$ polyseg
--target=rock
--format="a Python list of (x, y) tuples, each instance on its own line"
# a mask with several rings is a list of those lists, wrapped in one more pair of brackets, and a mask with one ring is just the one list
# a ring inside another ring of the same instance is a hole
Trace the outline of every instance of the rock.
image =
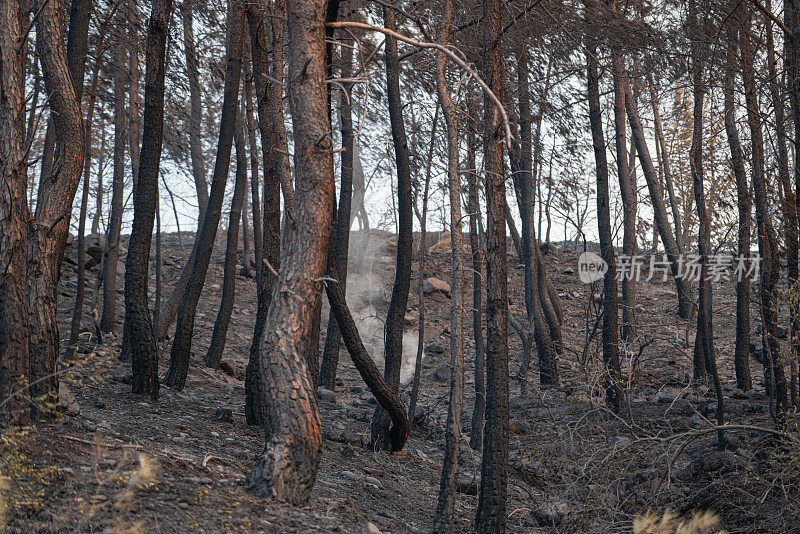
[(424, 281), (423, 286), (423, 294), (428, 295), (432, 294), (435, 292), (441, 293), (447, 297), (450, 297), (451, 291), (450, 285), (446, 282), (440, 279), (433, 277), (429, 277)]
[(350, 481), (355, 482), (359, 482), (364, 480), (364, 475), (361, 473), (346, 470), (341, 472), (342, 477)]
[(381, 488), (382, 486), (381, 482), (376, 478), (371, 476), (368, 476), (364, 478), (364, 482), (367, 484), (371, 484), (378, 488)]
[(428, 345), (425, 350), (426, 354), (438, 355), (443, 354), (445, 350), (443, 346), (439, 344), (434, 343), (429, 345)]
[(66, 413), (71, 416), (75, 416), (80, 414), (80, 407), (75, 397), (66, 385), (64, 381), (59, 381), (59, 401), (64, 408)]
[(217, 408), (215, 412), (214, 418), (219, 421), (229, 423), (233, 423), (233, 416), (231, 408)]
[(450, 378), (450, 369), (448, 363), (440, 363), (436, 368), (433, 374), (434, 378), (438, 381), (443, 382), (447, 382)]
[(562, 272), (564, 274), (571, 275), (575, 272), (573, 268), (569, 267), (565, 268)]
[(428, 413), (428, 411), (425, 407), (417, 406), (415, 409), (413, 424), (421, 426), (425, 426)]
[(360, 395), (361, 400), (368, 402), (370, 404), (377, 404), (377, 400), (376, 399), (372, 393), (368, 391), (365, 392)]
[(328, 402), (335, 403), (337, 399), (335, 392), (325, 388), (321, 387), (317, 389), (317, 395), (320, 400)]
[(377, 528), (377, 526), (370, 522), (368, 522), (361, 530), (361, 534), (382, 534), (381, 530)]

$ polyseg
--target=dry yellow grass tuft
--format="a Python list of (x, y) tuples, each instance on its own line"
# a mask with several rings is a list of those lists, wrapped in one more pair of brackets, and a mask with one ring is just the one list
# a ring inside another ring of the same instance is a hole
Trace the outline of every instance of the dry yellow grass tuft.
[(643, 516), (637, 517), (633, 523), (634, 534), (725, 534), (724, 530), (717, 528), (720, 520), (715, 513), (708, 511), (695, 512), (690, 519), (682, 518), (666, 510), (661, 517), (652, 512), (648, 512)]

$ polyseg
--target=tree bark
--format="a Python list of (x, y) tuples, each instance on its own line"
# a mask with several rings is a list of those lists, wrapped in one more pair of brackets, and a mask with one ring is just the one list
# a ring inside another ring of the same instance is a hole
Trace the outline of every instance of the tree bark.
[[(267, 80), (269, 70), (266, 45), (268, 36), (272, 43), (272, 59), (273, 65), (272, 78), (283, 80), (283, 20), (269, 16), (270, 25), (263, 24), (261, 11), (265, 9), (264, 5), (247, 4), (247, 15), (250, 38), (255, 90), (257, 97), (258, 120), (264, 165), (263, 218), (263, 230), (261, 276), (257, 281), (258, 305), (253, 338), (250, 349), (245, 381), (245, 412), (248, 425), (263, 425), (266, 411), (264, 396), (262, 391), (259, 367), (260, 349), (267, 312), (272, 298), (277, 266), (281, 258), (280, 195), (286, 171), (283, 164), (286, 158), (278, 152), (287, 146), (281, 143), (281, 132), (285, 134), (283, 123), (282, 85)], [(291, 204), (287, 205), (287, 190), (283, 187), (286, 210), (291, 210)], [(275, 9), (280, 10), (283, 3), (279, 0)]]
[(57, 394), (58, 383), (56, 369), (60, 342), (56, 318), (57, 310), (57, 286), (73, 201), (80, 181), (85, 155), (84, 123), (80, 107), (80, 98), (83, 82), (83, 68), (70, 53), (79, 58), (86, 46), (88, 22), (71, 27), (69, 41), (72, 45), (64, 49), (60, 3), (49, 1), (37, 5), (41, 12), (36, 24), (38, 38), (42, 39), (42, 69), (52, 117), (55, 146), (52, 169), (40, 181), (34, 220), (28, 235), (27, 297), (30, 340), (30, 362), (31, 396), (36, 399), (51, 398)]
[[(484, 157), (486, 174), (487, 226), (486, 230), (487, 334), (486, 368), (487, 374), (486, 416), (480, 485), (475, 527), (479, 532), (501, 532), (505, 531), (508, 467), (509, 422), (507, 282), (508, 278), (505, 224), (506, 213), (503, 154), (503, 124), (501, 114), (489, 97), (484, 98), (485, 121), (485, 142)], [(503, 58), (501, 44), (502, 8), (499, 0), (488, 0), (483, 7), (485, 34), (484, 79), (502, 103)]]
[[(10, 0), (1, 4), (2, 18), (6, 21), (0, 28), (0, 75), (2, 82), (0, 105), (0, 157), (0, 183), (2, 190), (0, 197), (0, 426), (15, 422), (23, 424), (29, 420), (30, 408), (29, 393), (26, 388), (31, 381), (29, 354), (30, 342), (26, 302), (27, 260), (27, 241), (31, 216), (27, 202), (27, 173), (25, 141), (24, 110), (24, 67), (26, 56), (19, 44), (23, 32), (18, 15), (20, 1)], [(37, 49), (41, 50), (41, 44), (37, 41)]]
[[(470, 447), (475, 450), (481, 450), (482, 444), (485, 409), (485, 357), (484, 353), (482, 289), (483, 283), (483, 256), (478, 227), (480, 216), (479, 188), (475, 157), (477, 146), (474, 127), (471, 120), (467, 128), (467, 149), (468, 203), (473, 290), (472, 301), (473, 337), (475, 345), (474, 364), (475, 401), (473, 408), (471, 424)], [(474, 98), (471, 92), (468, 98), (469, 116), (474, 118), (475, 106)]]
[(193, 29), (193, 18), (194, 2), (190, 0), (182, 3), (180, 10), (183, 26), (183, 36), (187, 75), (190, 93), (190, 114), (188, 128), (192, 174), (194, 179), (198, 202), (198, 228), (202, 224), (209, 201), (209, 195), (205, 175), (205, 163), (202, 142), (202, 111), (203, 107), (199, 77), (199, 67)]
[(116, 320), (116, 279), (118, 259), (118, 247), (120, 238), (123, 209), (123, 198), (125, 163), (125, 149), (127, 129), (127, 118), (125, 106), (125, 73), (123, 69), (119, 52), (116, 57), (120, 63), (115, 67), (114, 76), (115, 105), (114, 114), (114, 151), (112, 197), (108, 230), (106, 237), (107, 258), (104, 266), (105, 270), (103, 281), (103, 309), (100, 327), (103, 332), (113, 332)]
[[(395, 280), (393, 286), (385, 328), (385, 347), (384, 354), (385, 362), (384, 377), (394, 392), (398, 391), (403, 347), (403, 332), (410, 285), (413, 232), (411, 180), (411, 172), (407, 139), (403, 121), (401, 95), (399, 82), (400, 68), (396, 39), (387, 36), (385, 48), (386, 54), (387, 95), (397, 171), (398, 228)], [(389, 450), (389, 419), (383, 407), (377, 407), (373, 416), (371, 426), (371, 447), (376, 450)], [(386, 27), (391, 30), (395, 30), (395, 12), (390, 8), (384, 8), (384, 16)]]
[(324, 0), (289, 0), (286, 4), (288, 37), (289, 93), (295, 144), (296, 200), (291, 221), (287, 222), (287, 249), (282, 261), (266, 320), (260, 358), (261, 381), (266, 400), (265, 448), (250, 476), (250, 489), (256, 496), (303, 505), (309, 499), (322, 452), (322, 428), (316, 399), (305, 360), (311, 321), (315, 308), (319, 306), (319, 280), (326, 271), (326, 259), (331, 231), (335, 190), (333, 172), (332, 149), (325, 86), (325, 61)]
[[(597, 187), (597, 209), (598, 227), (601, 255), (608, 266), (603, 278), (603, 312), (602, 346), (606, 391), (606, 401), (610, 409), (616, 413), (621, 409), (622, 393), (620, 385), (621, 372), (619, 359), (618, 302), (617, 297), (616, 262), (611, 225), (608, 170), (605, 139), (603, 132), (599, 91), (597, 48), (593, 45), (587, 53), (587, 81), (589, 116), (595, 160)], [(620, 164), (619, 155), (621, 150), (623, 159), (627, 156), (624, 144), (624, 128), (621, 144), (618, 127), (617, 130), (618, 170), (627, 176), (627, 164)], [(615, 125), (618, 124), (619, 106), (617, 91), (615, 89)], [(617, 64), (618, 56), (612, 60)]]
[(195, 254), (190, 277), (180, 305), (170, 356), (170, 366), (164, 378), (164, 384), (178, 392), (184, 388), (188, 371), (196, 308), (202, 291), (221, 215), (221, 210), (230, 162), (232, 144), (237, 118), (242, 56), (242, 48), (244, 17), (244, 6), (240, 0), (230, 0), (227, 24), (226, 67), (222, 113), (215, 165), (208, 205), (194, 245)]
[(171, 0), (154, 0), (152, 7), (146, 42), (146, 65), (145, 104), (141, 151), (139, 155), (139, 172), (133, 192), (134, 215), (126, 262), (125, 291), (125, 320), (123, 334), (123, 354), (128, 353), (132, 362), (133, 392), (142, 395), (148, 395), (155, 400), (158, 396), (158, 354), (148, 301), (148, 267), (157, 198), (158, 180), (163, 135), (166, 38), (168, 31), (172, 5)]
[[(336, 222), (336, 239), (335, 246), (337, 278), (344, 294), (346, 287), (351, 219), (351, 204), (353, 189), (353, 163), (354, 141), (351, 95), (352, 83), (342, 82), (344, 92), (340, 99), (340, 115), (342, 143), (340, 192)], [(319, 377), (319, 385), (331, 390), (335, 389), (336, 375), (341, 338), (337, 322), (332, 312), (329, 312), (327, 331)], [(342, 36), (342, 46), (340, 54), (341, 68), (340, 78), (345, 79), (352, 77), (353, 40), (346, 31)], [(349, 2), (344, 1), (343, 8), (349, 18)]]
[(218, 369), (224, 351), (226, 336), (233, 308), (235, 293), (239, 230), (239, 222), (242, 216), (244, 200), (246, 196), (247, 182), (247, 156), (245, 146), (245, 135), (244, 120), (240, 112), (236, 122), (235, 142), (236, 152), (236, 174), (234, 192), (231, 204), (226, 242), (226, 251), (221, 302), (208, 351), (204, 360), (207, 366)]
[[(703, 171), (703, 100), (704, 102), (702, 52), (698, 36), (693, 35), (691, 45), (691, 68), (693, 99), (693, 131), (690, 152), (690, 167), (696, 206), (698, 213), (699, 232), (698, 237), (698, 252), (701, 264), (697, 326), (695, 345), (695, 369), (699, 368), (697, 359), (703, 358), (707, 370), (711, 376), (717, 399), (717, 425), (721, 428), (724, 424), (724, 401), (716, 363), (713, 335), (712, 308), (712, 288), (708, 268), (709, 256), (711, 252), (710, 241), (710, 216), (706, 208)], [(719, 449), (725, 449), (724, 430), (719, 429), (718, 433)], [(690, 4), (690, 17), (696, 25), (696, 1)]]
[(772, 414), (780, 419), (788, 407), (787, 390), (777, 333), (777, 313), (776, 290), (779, 279), (780, 259), (776, 234), (769, 213), (765, 170), (763, 136), (753, 68), (754, 55), (750, 41), (750, 17), (747, 15), (740, 33), (740, 44), (742, 60), (742, 71), (749, 129), (751, 134), (752, 150), (753, 187), (755, 200), (755, 209), (758, 232), (759, 253), (761, 258), (760, 281), (760, 298), (762, 317), (762, 342), (769, 375)]
[(690, 284), (683, 278), (680, 268), (679, 259), (681, 252), (677, 245), (676, 240), (669, 222), (657, 176), (650, 154), (643, 128), (638, 112), (637, 105), (627, 80), (623, 79), (623, 86), (625, 93), (625, 102), (626, 110), (634, 138), (635, 146), (652, 201), (655, 219), (659, 230), (659, 234), (669, 261), (675, 282), (678, 299), (678, 313), (681, 318), (688, 318), (692, 308)]
[(424, 286), (426, 264), (428, 257), (427, 234), (427, 220), (431, 173), (439, 114), (440, 103), (437, 99), (431, 131), (431, 138), (428, 150), (422, 201), (422, 213), (418, 211), (415, 203), (415, 209), (420, 225), (420, 237), (418, 287), (417, 286), (419, 317), (417, 349), (409, 403), (408, 415), (412, 422), (416, 424), (416, 410), (419, 392), (422, 361), (425, 339), (425, 321)]
[[(437, 506), (434, 517), (434, 531), (439, 532), (453, 532), (456, 487), (458, 483), (458, 467), (461, 436), (464, 384), (463, 293), (464, 259), (461, 203), (461, 190), (459, 160), (459, 126), (456, 106), (452, 100), (447, 85), (445, 55), (439, 51), (436, 68), (436, 86), (446, 125), (448, 164), (447, 168), (449, 192), (451, 243), (451, 263), (452, 267), (450, 325), (450, 395), (447, 420), (445, 448)], [(453, 0), (445, 0), (443, 18), (438, 42), (443, 46), (448, 45), (453, 16)]]
[[(736, 30), (730, 25), (727, 30), (727, 65), (723, 84), (724, 104), (724, 120), (727, 138), (731, 154), (731, 165), (736, 180), (737, 196), (738, 222), (737, 254), (739, 261), (750, 256), (752, 218), (751, 213), (752, 208), (748, 180), (746, 172), (744, 154), (740, 141), (736, 121), (734, 89), (735, 91), (735, 82), (737, 43)], [(746, 391), (753, 389), (749, 364), (750, 346), (750, 279), (743, 275), (736, 280), (736, 333), (734, 363), (737, 388)]]

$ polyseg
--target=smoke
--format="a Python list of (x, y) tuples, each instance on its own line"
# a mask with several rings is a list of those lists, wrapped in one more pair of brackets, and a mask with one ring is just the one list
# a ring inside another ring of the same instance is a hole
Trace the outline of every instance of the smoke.
[[(385, 286), (375, 274), (372, 263), (372, 259), (367, 258), (365, 262), (365, 269), (348, 274), (346, 291), (346, 299), (352, 314), (363, 343), (372, 358), (381, 371), (384, 367), (384, 340), (385, 312), (381, 311), (386, 309), (391, 293), (391, 288)], [(418, 339), (418, 332), (414, 330), (405, 330), (403, 336), (403, 350), (400, 375), (400, 384), (405, 384), (413, 377)]]

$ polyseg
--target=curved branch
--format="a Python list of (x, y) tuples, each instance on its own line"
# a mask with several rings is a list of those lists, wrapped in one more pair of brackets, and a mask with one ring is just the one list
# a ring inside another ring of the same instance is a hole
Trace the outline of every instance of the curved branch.
[(460, 58), (448, 47), (435, 43), (424, 41), (419, 41), (405, 36), (389, 29), (364, 23), (348, 21), (326, 23), (326, 26), (333, 28), (356, 28), (371, 31), (375, 31), (394, 38), (405, 43), (421, 48), (427, 48), (439, 50), (468, 73), (480, 86), (493, 102), (502, 116), (504, 125), (506, 142), (509, 148), (511, 147), (511, 141), (513, 137), (511, 133), (510, 124), (505, 108), (498, 98), (490, 88), (466, 62)]

